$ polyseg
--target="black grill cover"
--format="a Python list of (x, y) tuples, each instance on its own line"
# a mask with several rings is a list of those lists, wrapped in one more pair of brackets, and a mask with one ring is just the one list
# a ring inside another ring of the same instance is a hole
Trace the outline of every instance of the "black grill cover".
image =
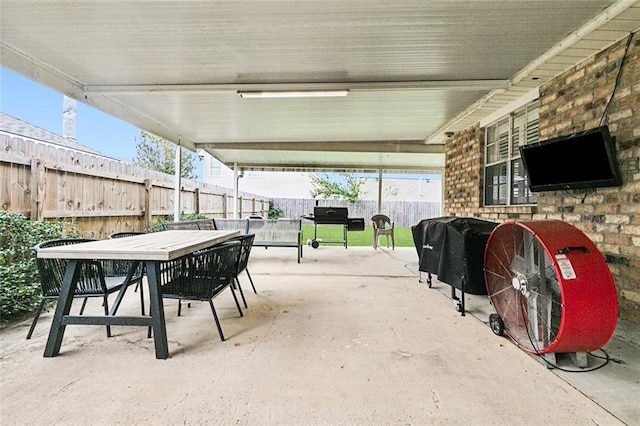
[(467, 293), (479, 295), (486, 295), (487, 291), (484, 279), (483, 267), (485, 246), (491, 232), (499, 224), (473, 218), (445, 217), (426, 219), (412, 227), (413, 240), (419, 257), (419, 270), (436, 275), (439, 280)]

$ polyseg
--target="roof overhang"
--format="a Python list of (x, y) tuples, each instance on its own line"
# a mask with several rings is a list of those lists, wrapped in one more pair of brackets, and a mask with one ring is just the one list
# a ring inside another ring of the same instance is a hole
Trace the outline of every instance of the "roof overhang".
[[(443, 146), (447, 133), (462, 131), (536, 91), (540, 85), (638, 28), (640, 20), (640, 0), (520, 1), (501, 0), (470, 2), (435, 0), (350, 2), (338, 1), (220, 1), (107, 2), (72, 0), (66, 2), (5, 0), (0, 3), (0, 57), (1, 65), (191, 150), (204, 149), (226, 164), (265, 170), (323, 169), (332, 170), (443, 170), (444, 162)], [(336, 98), (242, 98), (239, 91), (292, 91), (347, 90), (349, 95)]]

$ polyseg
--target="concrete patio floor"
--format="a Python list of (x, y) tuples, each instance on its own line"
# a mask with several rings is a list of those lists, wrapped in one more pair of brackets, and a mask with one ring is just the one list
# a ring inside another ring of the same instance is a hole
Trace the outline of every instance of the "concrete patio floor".
[[(53, 310), (42, 316), (31, 341), (24, 340), (31, 320), (3, 328), (0, 339), (1, 385), (0, 417), (2, 425), (43, 424), (163, 424), (318, 425), (335, 424), (494, 425), (534, 424), (557, 425), (597, 425), (640, 424), (640, 356), (637, 326), (620, 323), (625, 338), (615, 335), (605, 348), (617, 360), (592, 373), (565, 373), (549, 369), (535, 357), (520, 350), (508, 340), (494, 335), (485, 322), (491, 308), (486, 297), (467, 296), (468, 313), (464, 317), (454, 310), (448, 285), (435, 281), (431, 289), (417, 279), (415, 249), (377, 250), (367, 247), (321, 247), (316, 250), (306, 247), (301, 265), (296, 263), (295, 249), (253, 249), (249, 268), (259, 294), (253, 294), (246, 275), (240, 276), (249, 306), (239, 318), (229, 291), (214, 300), (227, 340), (220, 341), (207, 303), (195, 303), (178, 318), (176, 301), (165, 300), (170, 359), (155, 360), (153, 342), (142, 327), (113, 327), (113, 338), (107, 338), (104, 327), (68, 326), (59, 357), (42, 358)], [(138, 314), (139, 298), (132, 292), (127, 295), (119, 314)], [(99, 301), (89, 301), (88, 311), (101, 312)]]

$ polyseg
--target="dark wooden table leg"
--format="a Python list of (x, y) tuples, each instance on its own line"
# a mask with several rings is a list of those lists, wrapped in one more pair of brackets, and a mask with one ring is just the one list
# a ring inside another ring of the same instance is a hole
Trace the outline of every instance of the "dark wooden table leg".
[(166, 359), (169, 355), (162, 297), (162, 292), (160, 287), (159, 272), (157, 262), (147, 260), (146, 265), (150, 304), (150, 314), (152, 318), (152, 325), (156, 356), (157, 359)]
[(77, 260), (70, 260), (66, 268), (63, 282), (57, 304), (49, 335), (45, 349), (44, 357), (53, 357), (58, 355), (60, 349), (66, 326), (62, 323), (63, 317), (69, 314), (81, 269), (82, 262)]

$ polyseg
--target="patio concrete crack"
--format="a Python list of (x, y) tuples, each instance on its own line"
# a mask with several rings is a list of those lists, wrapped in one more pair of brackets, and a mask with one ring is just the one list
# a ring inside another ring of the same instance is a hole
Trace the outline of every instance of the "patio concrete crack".
[[(66, 384), (60, 388), (56, 393), (55, 391), (55, 395), (59, 395), (63, 393), (68, 389), (81, 380), (82, 379), (78, 379), (71, 381)], [(50, 409), (48, 405), (44, 405), (42, 411), (41, 411), (36, 414), (35, 415), (34, 419), (34, 423), (37, 423), (37, 420), (42, 418), (46, 418), (45, 414), (47, 414), (48, 413)]]
[(276, 312), (274, 316), (273, 316), (269, 325), (266, 332), (263, 334), (261, 338), (257, 340), (253, 347), (251, 349), (247, 354), (246, 359), (248, 359), (258, 348), (261, 344), (265, 338), (265, 337), (269, 335), (273, 327), (276, 320), (280, 314), (280, 310), (276, 310)]

